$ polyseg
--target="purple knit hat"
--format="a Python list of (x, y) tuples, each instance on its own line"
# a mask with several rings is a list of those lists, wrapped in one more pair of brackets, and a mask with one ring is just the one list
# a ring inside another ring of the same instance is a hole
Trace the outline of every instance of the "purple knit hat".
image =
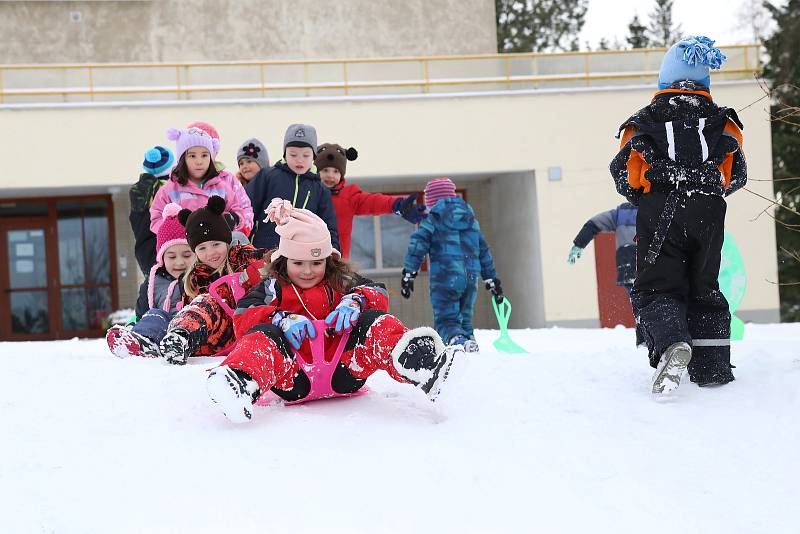
[(176, 203), (170, 203), (165, 206), (162, 213), (163, 217), (163, 221), (157, 232), (156, 251), (156, 262), (150, 272), (148, 288), (148, 304), (150, 308), (157, 307), (154, 303), (154, 279), (157, 270), (164, 265), (163, 258), (167, 249), (176, 244), (188, 244), (184, 226), (180, 224), (177, 216), (183, 207)]
[(166, 133), (168, 139), (176, 141), (176, 149), (175, 154), (176, 160), (180, 160), (183, 154), (190, 148), (199, 146), (207, 149), (213, 158), (217, 154), (219, 147), (219, 140), (213, 138), (206, 132), (202, 129), (197, 127), (191, 127), (185, 129), (169, 128)]
[(433, 208), (440, 199), (450, 197), (456, 197), (456, 185), (448, 178), (437, 178), (429, 181), (426, 185), (424, 191), (424, 204), (429, 209)]

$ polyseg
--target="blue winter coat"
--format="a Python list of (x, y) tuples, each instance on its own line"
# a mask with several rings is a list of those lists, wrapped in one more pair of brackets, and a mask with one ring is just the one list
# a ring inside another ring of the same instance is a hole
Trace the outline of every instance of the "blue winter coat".
[(585, 249), (599, 232), (608, 231), (615, 231), (616, 241), (617, 285), (632, 285), (636, 277), (636, 221), (638, 208), (630, 203), (626, 202), (611, 210), (599, 213), (586, 222), (573, 241), (574, 245)]
[(429, 215), (420, 225), (418, 229), (410, 238), (408, 249), (404, 264), (406, 270), (414, 272), (418, 271), (426, 254), (430, 254), (430, 270), (431, 284), (453, 272), (475, 276), (480, 274), (481, 279), (496, 278), (496, 272), (489, 248), (480, 230), (479, 224), (470, 205), (459, 197), (448, 197), (440, 200), (430, 211)]
[(330, 192), (321, 182), (317, 174), (309, 171), (302, 175), (297, 175), (281, 160), (273, 168), (260, 170), (247, 186), (246, 191), (251, 202), (254, 214), (252, 242), (255, 247), (270, 249), (278, 247), (279, 237), (275, 231), (275, 223), (264, 222), (265, 210), (273, 198), (290, 200), (295, 207), (307, 209), (320, 217), (326, 224), (331, 234), (332, 246), (338, 250), (340, 249), (336, 218)]

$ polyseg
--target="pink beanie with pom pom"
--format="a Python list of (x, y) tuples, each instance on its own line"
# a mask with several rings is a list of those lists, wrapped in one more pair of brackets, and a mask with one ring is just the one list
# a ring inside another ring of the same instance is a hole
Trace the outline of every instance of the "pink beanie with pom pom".
[(184, 226), (178, 221), (178, 214), (182, 208), (178, 203), (170, 203), (165, 206), (162, 212), (163, 222), (157, 233), (156, 240), (156, 262), (151, 269), (149, 274), (148, 295), (148, 304), (151, 309), (159, 304), (154, 302), (154, 291), (155, 275), (159, 268), (164, 266), (163, 258), (165, 253), (171, 246), (179, 244), (188, 244), (186, 237)]
[(295, 260), (317, 260), (324, 259), (333, 254), (340, 257), (340, 253), (332, 247), (329, 229), (323, 220), (311, 211), (293, 207), (290, 201), (278, 198), (274, 198), (266, 209), (267, 220), (276, 223), (276, 231), (280, 237), (279, 248), (271, 255), (271, 260), (275, 261), (281, 256)]
[(176, 160), (180, 160), (181, 156), (190, 148), (195, 147), (203, 147), (207, 149), (213, 158), (217, 154), (219, 147), (219, 140), (211, 137), (207, 132), (197, 126), (184, 129), (170, 128), (166, 131), (167, 138), (176, 142), (176, 147), (175, 154)]
[(159, 266), (163, 265), (163, 256), (167, 249), (172, 246), (178, 244), (188, 244), (185, 233), (185, 228), (180, 223), (178, 219), (178, 214), (182, 208), (178, 203), (170, 203), (165, 206), (163, 210), (163, 222), (157, 233), (156, 248), (157, 252), (156, 257), (156, 264)]

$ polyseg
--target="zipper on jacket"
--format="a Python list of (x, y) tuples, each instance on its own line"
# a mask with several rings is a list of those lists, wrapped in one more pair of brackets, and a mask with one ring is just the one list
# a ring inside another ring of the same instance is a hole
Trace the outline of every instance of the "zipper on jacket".
[(293, 207), (296, 207), (297, 195), (298, 195), (299, 187), (299, 175), (296, 174), (295, 185), (295, 190), (293, 199), (292, 203)]
[(305, 209), (307, 205), (308, 201), (310, 197), (310, 191), (308, 191), (303, 205), (302, 208)]

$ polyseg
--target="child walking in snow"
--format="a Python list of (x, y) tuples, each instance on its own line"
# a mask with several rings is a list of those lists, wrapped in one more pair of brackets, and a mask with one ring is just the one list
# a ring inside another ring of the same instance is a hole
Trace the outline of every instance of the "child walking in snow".
[(317, 141), (316, 131), (313, 126), (304, 124), (291, 124), (285, 133), (283, 147), (283, 160), (276, 163), (272, 168), (260, 170), (247, 186), (247, 193), (251, 201), (254, 213), (252, 242), (255, 246), (269, 249), (277, 247), (279, 238), (276, 232), (274, 223), (262, 220), (264, 212), (273, 198), (282, 198), (290, 201), (294, 207), (307, 209), (323, 219), (331, 234), (334, 247), (340, 248), (336, 218), (330, 192), (320, 181), (319, 175), (313, 171), (313, 166)]
[(651, 103), (634, 114), (620, 126), (621, 149), (609, 166), (619, 193), (638, 206), (637, 225), (638, 246), (637, 275), (631, 294), (635, 315), (647, 338), (651, 366), (656, 368), (652, 389), (654, 394), (666, 393), (678, 387), (683, 371), (688, 368), (690, 379), (701, 386), (726, 384), (734, 379), (730, 362), (730, 316), (728, 304), (718, 285), (726, 206), (725, 197), (746, 184), (746, 163), (742, 149), (742, 125), (734, 110), (716, 105), (711, 97), (709, 68), (719, 68), (725, 57), (706, 36), (690, 36), (673, 45), (664, 56), (659, 75), (659, 89)]
[(183, 305), (183, 275), (195, 261), (195, 256), (186, 239), (184, 228), (176, 218), (181, 209), (179, 205), (170, 203), (164, 208), (163, 219), (156, 238), (157, 247), (156, 262), (150, 270), (148, 279), (140, 285), (140, 292), (136, 307), (137, 322), (132, 325), (115, 325), (108, 330), (106, 337), (111, 352), (118, 357), (137, 356), (158, 356), (158, 344), (165, 335), (169, 321)]
[(350, 255), (352, 229), (354, 216), (391, 214), (392, 213), (399, 215), (412, 224), (417, 224), (425, 217), (424, 206), (415, 203), (418, 194), (414, 193), (404, 198), (377, 193), (366, 193), (354, 184), (345, 185), (345, 174), (347, 162), (355, 160), (359, 153), (352, 147), (346, 150), (337, 144), (324, 143), (318, 147), (315, 162), (322, 184), (330, 190), (337, 223), (342, 256), (346, 261)]
[[(230, 245), (232, 237), (231, 229), (223, 215), (225, 203), (221, 197), (212, 196), (206, 206), (192, 212), (186, 209), (179, 211), (178, 219), (185, 228), (185, 236), (191, 249), (196, 255), (196, 262), (183, 276), (184, 305), (169, 323), (167, 330), (158, 347), (158, 353), (151, 356), (162, 356), (171, 364), (184, 365), (190, 355), (203, 356), (217, 354), (233, 342), (233, 328), (232, 321), (219, 304), (208, 292), (209, 285), (220, 277), (235, 272), (241, 272), (240, 282), (247, 290), (262, 279), (257, 270), (267, 250), (256, 249), (250, 245)], [(220, 294), (231, 308), (236, 305), (228, 286), (221, 286)]]
[(233, 229), (249, 235), (252, 222), (253, 211), (246, 193), (237, 179), (227, 171), (218, 171), (213, 162), (213, 155), (217, 150), (220, 143), (200, 128), (192, 127), (187, 129), (170, 128), (167, 132), (167, 137), (176, 141), (176, 155), (178, 162), (171, 175), (170, 180), (159, 189), (150, 208), (151, 221), (150, 228), (155, 234), (162, 222), (162, 212), (167, 203), (174, 202), (189, 210), (195, 210), (206, 205), (210, 197), (215, 195), (222, 197), (225, 203), (225, 214)]
[(477, 294), (476, 284), (479, 275), (498, 303), (504, 298), (500, 281), (497, 277), (492, 257), (470, 205), (456, 195), (456, 185), (448, 178), (438, 178), (427, 182), (424, 192), (424, 202), (430, 214), (411, 237), (402, 273), (401, 296), (409, 299), (414, 288), (414, 280), (426, 255), (430, 256), (430, 292), (435, 327), (440, 336), (450, 344), (462, 345), (467, 352), (477, 352), (479, 348), (474, 338), (472, 321), (473, 309)]
[(151, 219), (149, 210), (157, 192), (164, 183), (168, 180), (174, 164), (174, 155), (169, 149), (161, 146), (155, 146), (145, 153), (139, 180), (131, 188), (129, 192), (130, 206), (129, 220), (135, 241), (134, 250), (137, 262), (143, 274), (147, 276), (151, 268), (156, 261), (156, 235), (150, 228)]
[(353, 272), (332, 246), (329, 231), (321, 219), (309, 211), (293, 207), (289, 201), (275, 198), (267, 210), (267, 216), (276, 226), (280, 237), (279, 248), (271, 255), (271, 264), (262, 271), (269, 277), (239, 301), (235, 323), (238, 343), (222, 364), (209, 374), (207, 386), (210, 397), (233, 423), (251, 420), (254, 403), (261, 394), (270, 390), (288, 402), (305, 398), (310, 392), (310, 381), (295, 359), (301, 357), (310, 360), (310, 338), (329, 334), (315, 329), (310, 319), (324, 319), (331, 331), (326, 350), (333, 352), (342, 336), (348, 336), (344, 352), (332, 378), (332, 390), (344, 394), (356, 392), (375, 371), (382, 370), (398, 381), (420, 387), (432, 401), (438, 394), (454, 357), (461, 347), (445, 347), (437, 333), (427, 326), (410, 330), (392, 315), (387, 314), (388, 296), (384, 286), (370, 281)]

